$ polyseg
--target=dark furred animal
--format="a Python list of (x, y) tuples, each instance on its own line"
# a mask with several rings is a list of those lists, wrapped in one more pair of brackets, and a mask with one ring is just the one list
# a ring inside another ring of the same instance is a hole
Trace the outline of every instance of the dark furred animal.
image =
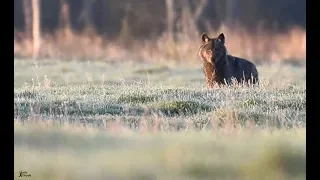
[(203, 61), (203, 68), (206, 79), (206, 83), (209, 88), (212, 88), (216, 84), (220, 86), (222, 84), (226, 84), (231, 85), (234, 79), (239, 83), (251, 84), (255, 84), (259, 82), (258, 72), (255, 65), (251, 62), (245, 59), (229, 55), (225, 46), (225, 37), (222, 32), (217, 38), (211, 38), (204, 32), (201, 37), (202, 43), (201, 47), (199, 49), (199, 55)]

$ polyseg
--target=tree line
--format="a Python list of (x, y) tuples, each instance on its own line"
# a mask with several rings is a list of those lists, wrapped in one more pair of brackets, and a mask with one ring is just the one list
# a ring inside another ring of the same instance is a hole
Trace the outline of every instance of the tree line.
[[(285, 31), (294, 26), (299, 26), (305, 28), (306, 22), (306, 2), (302, 0), (202, 0), (39, 0), (39, 11), (40, 31), (46, 33), (54, 33), (58, 28), (67, 24), (76, 32), (81, 32), (87, 27), (93, 28), (97, 33), (111, 37), (116, 37), (125, 34), (137, 38), (146, 38), (159, 35), (166, 31), (174, 38), (174, 32), (180, 31), (185, 26), (193, 25), (199, 31), (205, 31), (208, 26), (215, 28), (220, 26), (223, 23), (231, 25), (235, 24), (239, 24), (244, 27), (250, 32), (255, 30), (257, 24), (263, 23), (265, 31)], [(32, 0), (14, 0), (14, 27), (15, 31), (30, 32), (32, 28)]]

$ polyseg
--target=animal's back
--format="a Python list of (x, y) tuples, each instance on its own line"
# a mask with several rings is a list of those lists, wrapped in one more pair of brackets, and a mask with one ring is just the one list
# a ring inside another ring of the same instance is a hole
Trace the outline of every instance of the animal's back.
[(245, 59), (234, 56), (228, 55), (228, 59), (232, 60), (233, 62), (233, 72), (234, 72), (233, 76), (236, 77), (237, 81), (242, 82), (240, 81), (246, 80), (244, 81), (253, 80), (253, 84), (257, 83), (259, 79), (258, 76), (258, 72), (256, 66), (251, 62)]

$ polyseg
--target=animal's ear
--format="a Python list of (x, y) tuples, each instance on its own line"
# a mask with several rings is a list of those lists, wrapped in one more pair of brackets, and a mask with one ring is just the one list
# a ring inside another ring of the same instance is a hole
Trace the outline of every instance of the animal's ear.
[(225, 41), (225, 37), (223, 33), (221, 33), (218, 37), (218, 38), (224, 45)]
[(209, 37), (206, 33), (202, 33), (202, 34), (201, 38), (203, 43), (206, 42), (208, 42), (210, 38)]

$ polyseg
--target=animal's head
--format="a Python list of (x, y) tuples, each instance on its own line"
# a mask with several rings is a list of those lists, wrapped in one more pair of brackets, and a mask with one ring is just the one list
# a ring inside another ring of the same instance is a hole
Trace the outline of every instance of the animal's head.
[(202, 44), (199, 49), (199, 54), (202, 59), (210, 63), (214, 63), (216, 58), (215, 58), (217, 53), (220, 54), (220, 50), (221, 51), (225, 49), (224, 43), (225, 45), (225, 37), (223, 33), (221, 33), (218, 37), (214, 38), (210, 38), (206, 33), (202, 33), (201, 38)]

